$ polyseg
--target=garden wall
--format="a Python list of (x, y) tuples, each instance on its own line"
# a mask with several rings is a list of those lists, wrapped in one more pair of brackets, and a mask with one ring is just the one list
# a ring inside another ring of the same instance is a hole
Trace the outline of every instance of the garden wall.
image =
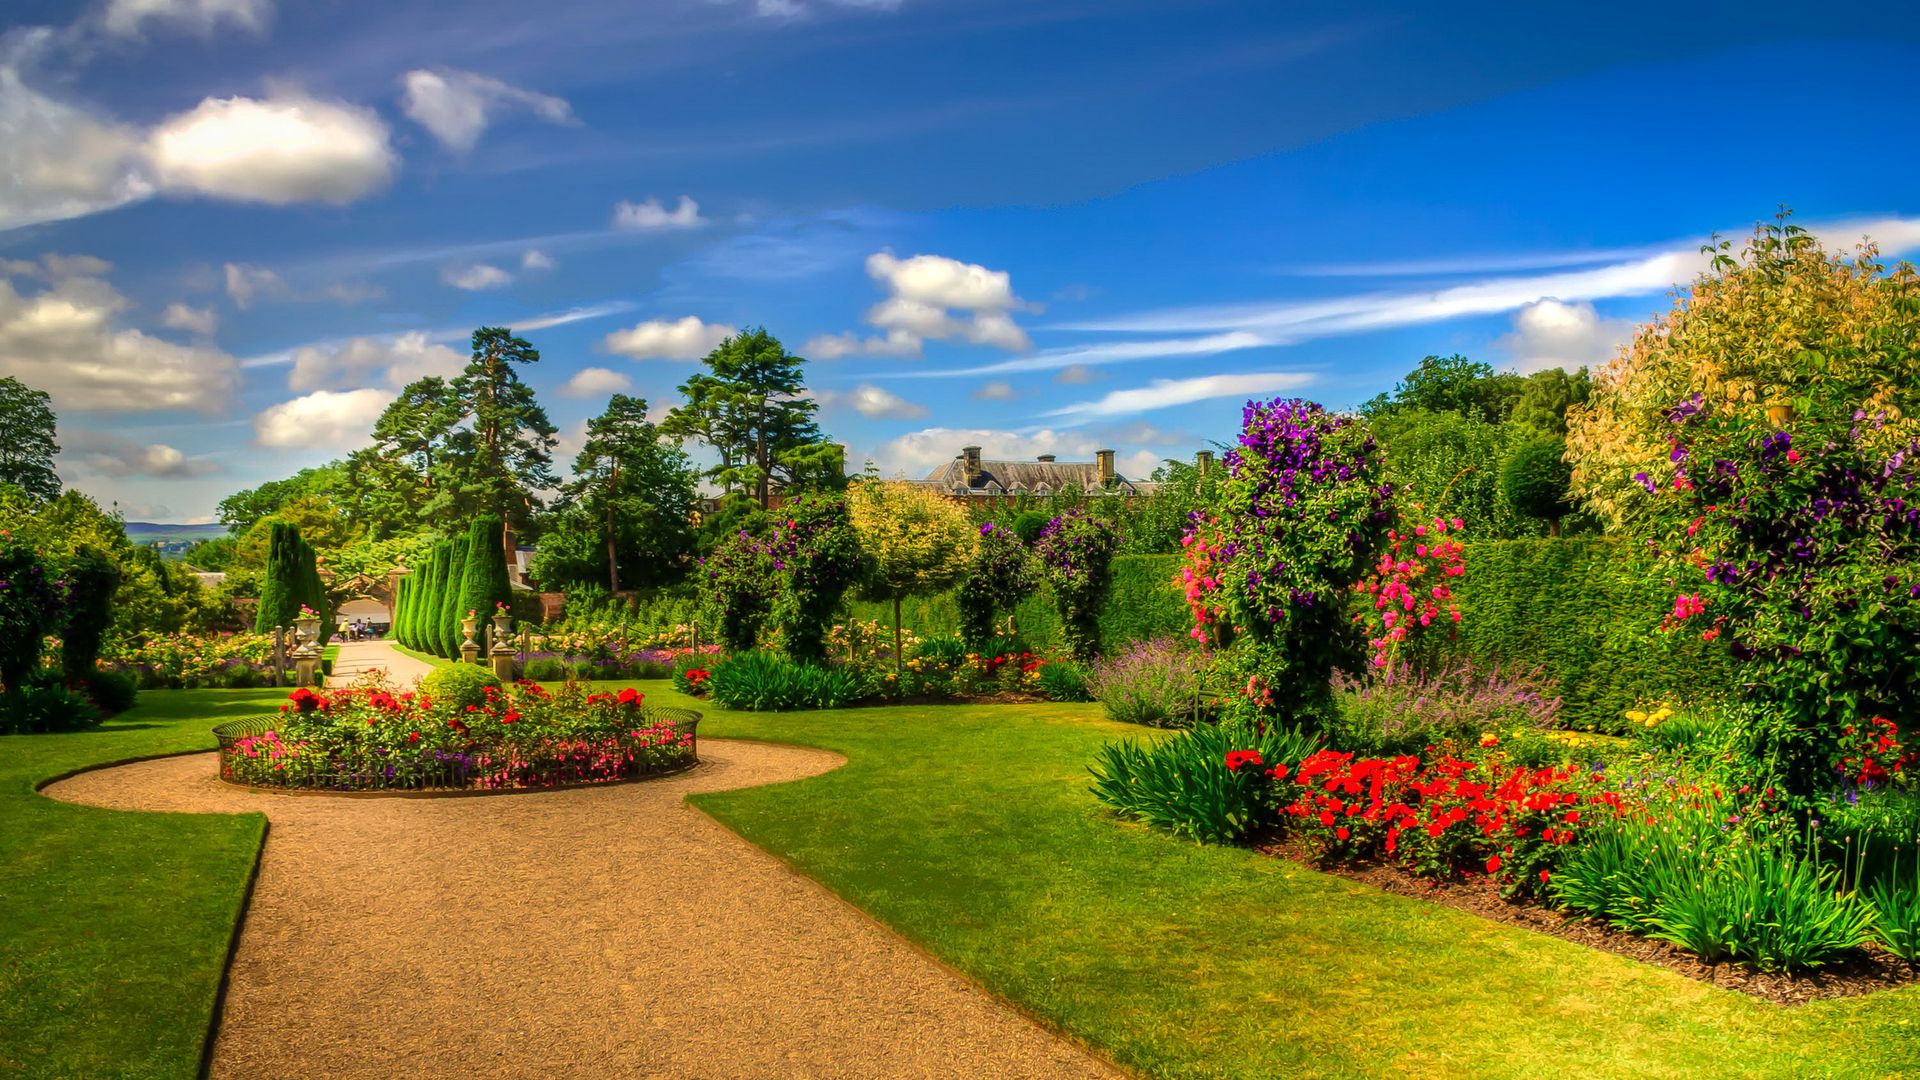
[(1722, 648), (1700, 641), (1697, 631), (1660, 632), (1658, 625), (1673, 605), (1674, 587), (1649, 560), (1637, 556), (1629, 544), (1612, 538), (1574, 538), (1468, 542), (1465, 553), (1466, 573), (1456, 586), (1463, 617), (1454, 640), (1438, 647), (1439, 656), (1540, 668), (1558, 684), (1566, 726), (1583, 730), (1620, 731), (1626, 710), (1640, 703), (1661, 700), (1675, 702), (1728, 692), (1735, 686), (1735, 664)]

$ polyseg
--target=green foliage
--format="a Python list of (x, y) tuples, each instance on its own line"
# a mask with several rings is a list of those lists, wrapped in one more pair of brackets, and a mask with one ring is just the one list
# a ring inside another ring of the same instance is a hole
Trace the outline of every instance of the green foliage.
[(480, 327), (472, 334), (470, 363), (447, 387), (453, 412), (469, 422), (446, 433), (442, 461), (446, 466), (426, 510), (431, 514), (461, 513), (497, 517), (524, 527), (541, 502), (533, 493), (558, 486), (558, 478), (552, 473), (550, 456), (557, 432), (529, 386), (522, 382), (517, 368), (539, 363), (540, 354), (531, 344), (501, 327)]
[(698, 582), (707, 619), (713, 626), (721, 644), (730, 651), (743, 652), (754, 648), (779, 587), (771, 555), (758, 539), (743, 530), (724, 541), (701, 563)]
[(1746, 960), (1765, 970), (1800, 971), (1828, 964), (1869, 940), (1874, 910), (1854, 893), (1839, 889), (1839, 872), (1815, 860), (1765, 844), (1738, 845), (1729, 856), (1708, 868), (1683, 857), (1654, 863), (1658, 869), (1676, 871), (1641, 887), (1653, 893), (1650, 936), (1688, 948), (1710, 964), (1723, 959)]
[(65, 625), (62, 635), (62, 662), (66, 677), (70, 682), (87, 683), (94, 677), (103, 642), (112, 625), (114, 598), (122, 578), (121, 570), (106, 554), (92, 547), (80, 547), (70, 558), (63, 574), (68, 595)]
[(131, 675), (118, 671), (100, 670), (92, 673), (85, 685), (86, 695), (101, 713), (114, 715), (129, 709), (136, 703), (139, 691), (138, 681)]
[(1538, 534), (1539, 526), (1518, 516), (1503, 493), (1500, 463), (1507, 457), (1513, 438), (1512, 429), (1457, 412), (1430, 412), (1422, 410), (1399, 414), (1384, 437), (1388, 473), (1396, 489), (1396, 501), (1410, 519), (1425, 520), (1434, 517), (1463, 520), (1470, 537), (1492, 539)]
[(759, 651), (740, 653), (714, 662), (707, 685), (713, 701), (726, 708), (753, 711), (778, 711), (831, 708), (850, 703), (861, 694), (860, 678), (850, 670), (802, 662), (777, 654)]
[(1527, 379), (1510, 373), (1495, 373), (1490, 365), (1455, 354), (1447, 357), (1427, 356), (1396, 387), (1390, 396), (1384, 394), (1367, 403), (1361, 411), (1376, 422), (1385, 421), (1398, 414), (1415, 411), (1456, 414), (1491, 425), (1504, 422), (1526, 389)]
[(1111, 590), (1110, 567), (1118, 546), (1118, 535), (1109, 523), (1078, 510), (1070, 510), (1051, 520), (1033, 549), (1041, 574), (1053, 596), (1068, 651), (1078, 660), (1090, 659), (1100, 654), (1098, 618)]
[(975, 648), (983, 648), (995, 636), (998, 611), (1013, 609), (1038, 586), (1037, 566), (1026, 543), (1009, 529), (988, 523), (981, 526), (963, 577), (953, 594), (959, 617), (959, 636)]
[(1837, 793), (1818, 813), (1826, 857), (1860, 882), (1877, 882), (1895, 877), (1904, 869), (1915, 869), (1914, 860), (1920, 856), (1920, 792), (1906, 787), (1882, 786)]
[(1565, 439), (1558, 436), (1540, 436), (1515, 444), (1508, 455), (1501, 476), (1501, 490), (1508, 505), (1519, 515), (1548, 521), (1556, 531), (1560, 520), (1571, 508), (1568, 495), (1572, 471), (1565, 459)]
[(1029, 547), (1036, 543), (1051, 519), (1051, 515), (1037, 511), (1029, 510), (1018, 513), (1012, 524), (1013, 532)]
[(502, 683), (489, 668), (481, 665), (456, 663), (435, 668), (421, 679), (421, 691), (435, 702), (451, 706), (456, 713), (469, 706), (482, 707), (486, 702), (488, 688), (498, 692), (502, 687)]
[(1874, 913), (1874, 933), (1882, 946), (1912, 967), (1920, 967), (1920, 861), (1913, 861), (1913, 875), (1902, 878), (1899, 874), (1890, 873), (1869, 885), (1866, 895)]
[(22, 539), (0, 532), (0, 681), (9, 693), (17, 692), (37, 669), (46, 637), (60, 626), (64, 593), (37, 550)]
[(1059, 702), (1084, 702), (1092, 700), (1085, 671), (1078, 665), (1068, 660), (1056, 660), (1044, 663), (1038, 670), (1037, 675), (1040, 691), (1049, 700)]
[(320, 616), (320, 643), (324, 645), (331, 636), (333, 625), (326, 589), (317, 569), (315, 550), (305, 541), (296, 525), (271, 520), (265, 525), (269, 529), (268, 554), (255, 620), (255, 632), (265, 633), (277, 626), (292, 626), (302, 607), (310, 608)]
[(1143, 743), (1131, 740), (1105, 745), (1091, 766), (1093, 794), (1121, 816), (1206, 843), (1226, 843), (1241, 839), (1261, 821), (1271, 816), (1272, 789), (1260, 767), (1227, 768), (1226, 757), (1230, 751), (1256, 750), (1266, 765), (1298, 762), (1316, 749), (1318, 737), (1274, 725), (1258, 728), (1243, 722), (1198, 725), (1159, 742)]
[(487, 656), (490, 645), (487, 639), (497, 604), (510, 604), (512, 596), (503, 544), (503, 526), (500, 519), (483, 517), (474, 520), (470, 525), (467, 538), (468, 557), (463, 572), (456, 612), (461, 618), (471, 611), (479, 621), (480, 632), (475, 636), (482, 648), (481, 657)]
[(678, 388), (685, 402), (673, 408), (659, 427), (662, 433), (675, 438), (701, 441), (714, 449), (720, 460), (706, 475), (725, 492), (751, 492), (761, 506), (769, 505), (772, 490), (816, 487), (845, 468), (828, 463), (836, 449), (823, 437), (814, 419), (818, 403), (805, 393), (804, 358), (788, 353), (779, 340), (760, 327), (729, 337), (702, 361), (707, 370), (691, 377)]
[(933, 593), (951, 586), (974, 567), (982, 539), (971, 523), (964, 508), (941, 494), (916, 485), (867, 480), (851, 485), (845, 495), (848, 512), (865, 565), (860, 588), (865, 595), (892, 603), (897, 661), (901, 636), (900, 605), (906, 597)]
[(61, 485), (54, 467), (54, 456), (61, 450), (56, 440), (56, 419), (51, 407), (51, 397), (47, 392), (30, 388), (14, 377), (0, 377), (0, 485), (12, 485), (32, 500), (44, 502), (60, 495)]
[(1666, 587), (1658, 573), (1626, 542), (1600, 538), (1471, 541), (1465, 551), (1466, 573), (1452, 585), (1463, 616), (1451, 640), (1428, 639), (1429, 664), (1439, 657), (1464, 657), (1481, 666), (1500, 665), (1519, 672), (1538, 668), (1562, 702), (1562, 724), (1580, 731), (1623, 731), (1625, 711), (1654, 700), (1678, 703), (1708, 699), (1735, 686), (1734, 668), (1725, 653), (1689, 633), (1662, 633), (1659, 604)]
[(461, 591), (465, 578), (469, 552), (470, 536), (459, 536), (449, 542), (445, 576), (439, 584), (438, 610), (431, 642), (437, 655), (447, 659), (459, 659), (464, 636), (461, 630), (461, 621), (466, 609), (461, 606)]
[(574, 463), (574, 479), (563, 488), (563, 513), (549, 523), (540, 543), (536, 578), (557, 589), (588, 579), (607, 582), (610, 591), (660, 585), (681, 579), (695, 550), (691, 517), (696, 504), (695, 471), (677, 443), (663, 440), (657, 427), (647, 419), (648, 407), (646, 400), (614, 393), (604, 413), (589, 420), (584, 444)]
[(830, 627), (842, 613), (843, 596), (863, 572), (864, 559), (845, 496), (817, 493), (799, 496), (781, 508), (787, 520), (784, 526), (777, 525), (766, 542), (780, 585), (769, 617), (780, 633), (782, 649), (795, 660), (817, 663), (825, 660), (825, 641)]
[(0, 695), (0, 735), (44, 734), (87, 730), (98, 726), (104, 718), (101, 709), (85, 696), (56, 683), (23, 685)]
[(1564, 437), (1567, 431), (1566, 415), (1571, 408), (1585, 404), (1590, 397), (1592, 385), (1587, 369), (1582, 368), (1571, 374), (1560, 368), (1551, 368), (1529, 375), (1509, 417), (1509, 423), (1530, 434)]

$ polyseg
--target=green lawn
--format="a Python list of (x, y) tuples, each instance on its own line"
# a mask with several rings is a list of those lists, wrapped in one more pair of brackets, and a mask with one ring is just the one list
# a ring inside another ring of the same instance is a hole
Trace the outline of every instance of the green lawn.
[(195, 1076), (230, 937), (264, 832), (263, 817), (123, 813), (58, 803), (35, 794), (36, 783), (92, 764), (212, 747), (211, 723), (272, 710), (286, 693), (278, 690), (143, 692), (138, 707), (99, 730), (81, 734), (0, 737), (0, 1074), (76, 1077)]
[[(767, 739), (834, 749), (850, 759), (845, 768), (798, 783), (697, 797), (700, 807), (1053, 1026), (1147, 1073), (1190, 1076), (1537, 1075), (1883, 1076), (1909, 1074), (1920, 1047), (1920, 989), (1785, 1010), (1614, 956), (1399, 897), (1235, 849), (1196, 847), (1109, 820), (1086, 792), (1085, 762), (1104, 740), (1143, 732), (1102, 721), (1095, 706), (894, 708), (774, 715), (725, 713), (703, 705), (703, 735)], [(146, 693), (139, 708), (98, 734), (0, 739), (0, 1069), (64, 1075), (175, 1075), (192, 1073), (228, 932), (260, 834), (259, 819), (128, 815), (60, 805), (31, 796), (33, 781), (86, 763), (209, 744), (207, 723), (260, 710), (276, 691)], [(655, 703), (683, 702), (665, 683), (645, 683)]]

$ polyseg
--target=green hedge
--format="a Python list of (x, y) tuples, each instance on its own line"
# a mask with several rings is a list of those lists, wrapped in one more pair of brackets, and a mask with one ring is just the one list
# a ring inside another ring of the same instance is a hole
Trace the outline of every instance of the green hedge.
[(1700, 641), (1697, 631), (1661, 632), (1657, 627), (1672, 605), (1675, 588), (1658, 568), (1624, 542), (1606, 537), (1469, 542), (1465, 552), (1466, 574), (1455, 583), (1463, 618), (1452, 640), (1437, 648), (1438, 656), (1540, 668), (1554, 681), (1563, 700), (1563, 723), (1579, 730), (1620, 731), (1626, 709), (1657, 700), (1673, 703), (1726, 693), (1736, 685), (1735, 664), (1723, 648)]
[[(1184, 634), (1190, 625), (1185, 601), (1172, 582), (1179, 569), (1179, 555), (1122, 555), (1112, 560), (1113, 587), (1099, 621), (1102, 646), (1110, 653), (1132, 641), (1159, 636)], [(959, 612), (951, 592), (928, 597), (907, 598), (902, 605), (902, 625), (922, 637), (951, 637), (959, 634)], [(1042, 588), (1022, 602), (1013, 612), (1020, 635), (1030, 647), (1052, 649), (1064, 645), (1061, 625), (1049, 594)], [(854, 617), (891, 626), (892, 614), (889, 602), (856, 601), (852, 606)]]

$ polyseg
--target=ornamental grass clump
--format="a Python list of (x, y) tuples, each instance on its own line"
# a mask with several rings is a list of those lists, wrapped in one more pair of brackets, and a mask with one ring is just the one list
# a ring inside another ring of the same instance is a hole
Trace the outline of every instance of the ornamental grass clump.
[(1205, 697), (1208, 663), (1203, 653), (1187, 644), (1165, 637), (1130, 644), (1125, 651), (1089, 667), (1086, 682), (1087, 692), (1104, 706), (1109, 716), (1118, 721), (1157, 727), (1187, 727), (1206, 717), (1212, 709)]
[(786, 711), (833, 708), (852, 703), (861, 696), (861, 678), (848, 669), (805, 663), (776, 653), (757, 651), (731, 655), (714, 664), (703, 684), (714, 702), (727, 708), (751, 711)]
[(1295, 729), (1230, 722), (1197, 726), (1158, 742), (1121, 741), (1104, 746), (1091, 766), (1093, 794), (1121, 816), (1208, 844), (1237, 841), (1259, 826), (1273, 821), (1274, 780), (1269, 770), (1281, 763), (1298, 761), (1312, 754), (1318, 737)]

